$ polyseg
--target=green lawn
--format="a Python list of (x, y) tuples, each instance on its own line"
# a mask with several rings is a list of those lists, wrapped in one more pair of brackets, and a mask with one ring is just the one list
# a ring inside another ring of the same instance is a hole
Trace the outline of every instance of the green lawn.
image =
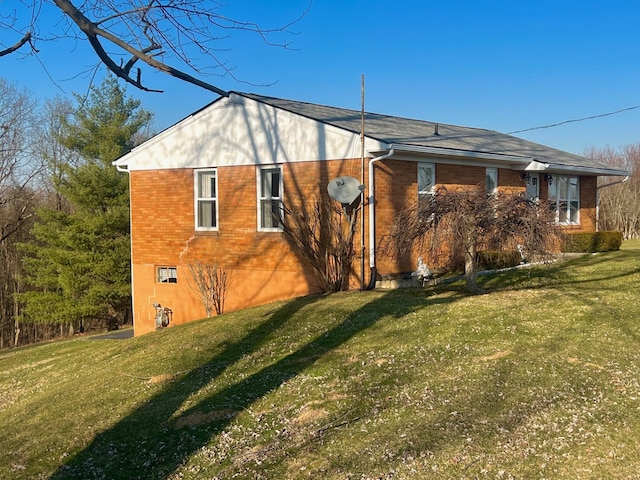
[(0, 478), (14, 479), (219, 479), (417, 479), (517, 479), (640, 479), (640, 242), (626, 242), (620, 251), (482, 277), (483, 295), (466, 296), (460, 283), (431, 289), (342, 293), (329, 296), (313, 296), (228, 314), (128, 340), (93, 340), (82, 338), (0, 352)]

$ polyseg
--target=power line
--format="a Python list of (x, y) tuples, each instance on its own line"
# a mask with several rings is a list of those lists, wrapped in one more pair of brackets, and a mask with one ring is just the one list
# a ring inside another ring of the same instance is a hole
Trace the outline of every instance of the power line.
[(597, 118), (605, 117), (640, 108), (640, 104), (635, 106), (629, 107), (615, 111), (596, 115), (575, 119), (567, 120), (560, 122), (548, 125), (538, 126), (520, 130), (509, 132), (506, 133), (510, 135), (518, 133), (526, 132), (534, 130), (550, 128), (570, 123), (574, 123)]

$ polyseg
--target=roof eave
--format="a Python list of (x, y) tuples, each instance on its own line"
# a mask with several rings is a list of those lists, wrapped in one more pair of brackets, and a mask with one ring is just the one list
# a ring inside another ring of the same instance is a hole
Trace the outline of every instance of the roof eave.
[(577, 173), (585, 175), (604, 176), (628, 176), (630, 173), (626, 170), (610, 168), (567, 165), (559, 164), (548, 164), (546, 171), (550, 172), (569, 173)]
[(389, 144), (389, 150), (394, 149), (396, 154), (406, 153), (442, 157), (472, 158), (480, 160), (487, 160), (493, 162), (501, 162), (511, 164), (521, 164), (525, 166), (533, 161), (532, 157), (509, 155), (505, 154), (481, 152), (466, 150), (453, 149), (440, 147), (421, 146), (401, 144)]
[[(585, 175), (604, 176), (629, 176), (628, 170), (600, 167), (577, 166), (565, 164), (542, 162), (531, 157), (464, 150), (437, 147), (421, 146), (401, 144), (389, 144), (386, 151), (395, 150), (394, 157), (404, 154), (431, 156), (446, 158), (471, 158), (477, 160), (485, 160), (494, 163), (507, 163), (511, 169), (519, 171), (540, 172), (573, 173)], [(379, 155), (384, 152), (370, 152)]]

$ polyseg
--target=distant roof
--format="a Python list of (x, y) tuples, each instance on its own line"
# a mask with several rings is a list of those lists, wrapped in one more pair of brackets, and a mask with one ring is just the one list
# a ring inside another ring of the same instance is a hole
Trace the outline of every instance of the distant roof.
[[(365, 117), (365, 135), (390, 145), (437, 148), (467, 152), (503, 155), (533, 159), (541, 163), (599, 170), (610, 171), (612, 175), (628, 175), (626, 171), (601, 162), (492, 130), (459, 126), (378, 114), (366, 112)], [(232, 92), (238, 95), (327, 124), (355, 133), (361, 133), (361, 115), (360, 111), (246, 93)]]

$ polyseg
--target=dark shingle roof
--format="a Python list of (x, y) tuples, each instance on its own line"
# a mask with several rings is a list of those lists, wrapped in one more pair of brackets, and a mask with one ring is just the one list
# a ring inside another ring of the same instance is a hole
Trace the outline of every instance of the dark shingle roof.
[[(438, 148), (478, 153), (506, 155), (533, 159), (543, 163), (556, 164), (594, 169), (618, 170), (600, 162), (492, 130), (459, 126), (365, 112), (365, 136), (390, 144), (397, 144), (418, 147)], [(347, 109), (245, 93), (237, 93), (259, 102), (356, 133), (360, 133), (361, 123), (361, 112)]]

